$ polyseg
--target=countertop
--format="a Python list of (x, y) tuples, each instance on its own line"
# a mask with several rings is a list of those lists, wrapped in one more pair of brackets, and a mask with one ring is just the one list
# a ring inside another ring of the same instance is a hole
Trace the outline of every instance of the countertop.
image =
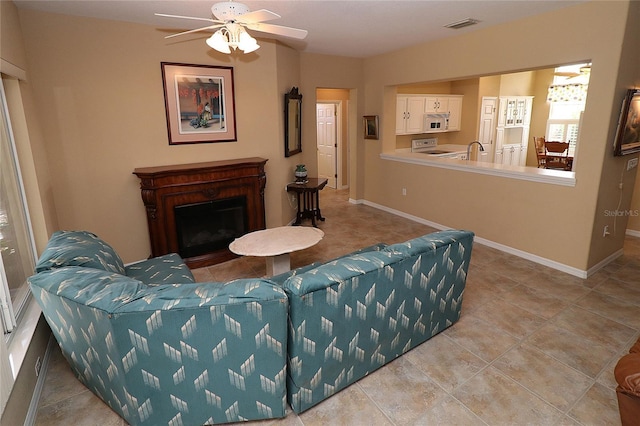
[[(539, 168), (535, 167), (517, 166), (486, 162), (471, 161), (427, 155), (423, 153), (412, 153), (410, 147), (389, 152), (384, 152), (380, 154), (380, 158), (384, 160), (395, 161), (420, 165), (442, 168), (464, 172), (482, 174), (522, 180), (540, 182), (568, 186), (575, 186), (575, 172)], [(463, 145), (449, 144), (444, 145), (438, 145), (437, 149), (449, 150), (452, 145), (456, 151), (460, 146), (464, 148), (462, 152), (466, 153), (466, 149)]]

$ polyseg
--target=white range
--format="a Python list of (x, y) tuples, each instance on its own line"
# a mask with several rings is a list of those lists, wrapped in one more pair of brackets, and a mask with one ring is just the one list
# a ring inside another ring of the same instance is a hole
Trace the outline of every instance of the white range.
[(429, 155), (434, 157), (443, 158), (451, 158), (466, 159), (466, 146), (453, 144), (438, 145), (438, 138), (426, 138), (424, 139), (416, 139), (412, 140), (411, 152)]

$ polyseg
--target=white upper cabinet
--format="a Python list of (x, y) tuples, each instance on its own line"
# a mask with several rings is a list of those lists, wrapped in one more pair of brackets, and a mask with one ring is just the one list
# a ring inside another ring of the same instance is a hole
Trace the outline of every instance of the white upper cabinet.
[(406, 95), (397, 95), (396, 116), (396, 134), (413, 134), (428, 133), (424, 128), (424, 115), (431, 113), (449, 113), (448, 127), (446, 131), (457, 131), (461, 129), (461, 116), (463, 95), (428, 95), (408, 94)]
[(449, 113), (449, 97), (442, 95), (426, 95), (426, 102), (425, 113)]
[(425, 104), (425, 96), (404, 95), (397, 96), (396, 117), (396, 134), (415, 134), (422, 133)]
[(533, 97), (529, 96), (515, 96), (511, 97), (500, 97), (499, 106), (498, 127), (512, 127), (529, 126), (530, 124)]
[(456, 96), (449, 96), (447, 101), (448, 105), (449, 121), (448, 131), (457, 131), (461, 130), (461, 119), (462, 105), (463, 95), (458, 95)]

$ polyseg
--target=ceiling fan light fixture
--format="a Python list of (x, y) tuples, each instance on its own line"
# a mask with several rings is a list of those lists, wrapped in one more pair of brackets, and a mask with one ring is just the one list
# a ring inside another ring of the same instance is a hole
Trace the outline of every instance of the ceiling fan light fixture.
[(271, 20), (281, 18), (278, 14), (265, 9), (258, 10), (251, 12), (246, 5), (233, 1), (226, 1), (213, 4), (211, 11), (214, 19), (156, 13), (156, 15), (164, 17), (207, 21), (209, 25), (194, 29), (184, 31), (166, 36), (168, 38), (204, 31), (218, 29), (215, 33), (206, 40), (208, 46), (222, 53), (230, 54), (232, 50), (240, 49), (245, 53), (249, 53), (261, 48), (254, 37), (246, 32), (245, 27), (253, 31), (298, 39), (304, 39), (307, 35), (308, 31), (296, 28), (263, 23)]
[(226, 53), (227, 54), (231, 53), (230, 46), (229, 48), (229, 43), (226, 36), (224, 35), (222, 30), (217, 30), (211, 37), (206, 40), (207, 45), (216, 50), (222, 53)]
[(239, 36), (238, 46), (236, 46), (244, 52), (244, 53), (248, 53), (252, 52), (256, 50), (260, 47), (257, 43), (256, 39), (254, 38), (242, 29)]

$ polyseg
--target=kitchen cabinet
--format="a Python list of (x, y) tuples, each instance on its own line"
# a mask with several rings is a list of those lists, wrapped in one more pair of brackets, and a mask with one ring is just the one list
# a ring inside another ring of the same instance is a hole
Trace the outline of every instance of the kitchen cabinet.
[(425, 105), (425, 96), (421, 95), (397, 95), (396, 116), (396, 134), (416, 134), (423, 133), (423, 121)]
[(425, 113), (449, 113), (449, 125), (447, 131), (457, 131), (461, 129), (461, 116), (463, 95), (426, 95), (425, 108)]
[(426, 95), (425, 113), (445, 113), (449, 112), (449, 97), (442, 95), (443, 96)]
[(499, 97), (498, 127), (511, 127), (528, 126), (530, 125), (531, 113), (533, 98), (532, 96), (515, 96), (511, 97)]
[(462, 102), (463, 98), (462, 94), (457, 96), (449, 96), (448, 102), (449, 122), (448, 131), (457, 131), (461, 130), (461, 124)]
[(463, 95), (432, 95), (409, 94), (405, 95), (397, 95), (396, 116), (396, 135), (426, 133), (424, 130), (424, 114), (431, 113), (449, 113), (448, 129), (445, 131), (459, 131), (461, 128), (461, 118)]
[[(505, 145), (501, 148), (496, 151), (496, 163), (508, 165), (525, 165), (521, 164), (521, 160), (523, 149), (520, 144), (511, 144), (509, 145)], [(524, 151), (526, 156), (526, 149), (525, 151)]]
[(498, 126), (496, 130), (495, 163), (510, 165), (525, 166), (528, 147), (529, 130), (533, 98), (532, 96), (508, 96), (499, 98)]

